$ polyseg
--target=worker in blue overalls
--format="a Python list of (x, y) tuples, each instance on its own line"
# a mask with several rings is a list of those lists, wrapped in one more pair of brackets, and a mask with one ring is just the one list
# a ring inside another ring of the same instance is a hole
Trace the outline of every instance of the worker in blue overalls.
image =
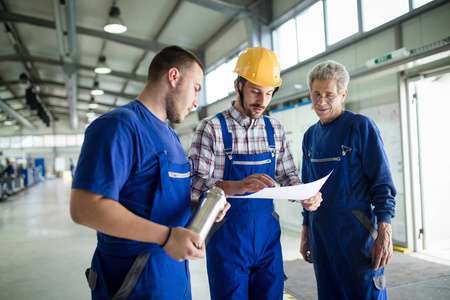
[(317, 283), (318, 298), (322, 300), (337, 299), (387, 299), (384, 267), (391, 260), (393, 253), (391, 219), (394, 215), (396, 192), (380, 133), (374, 122), (367, 117), (343, 109), (342, 105), (347, 95), (347, 87), (350, 78), (348, 72), (342, 64), (332, 61), (326, 61), (315, 66), (308, 74), (308, 84), (313, 107), (320, 120), (309, 128), (303, 138), (303, 149), (302, 180), (306, 182), (316, 181), (334, 170), (321, 190), (323, 197), (323, 203), (317, 211), (311, 212), (305, 210), (300, 251), (306, 261), (313, 264)]
[(105, 114), (95, 120), (87, 129), (72, 187), (71, 204), (71, 214), (74, 221), (97, 230), (98, 242), (91, 265), (86, 274), (92, 293), (92, 299), (192, 299), (188, 265), (188, 260), (205, 257), (205, 248), (197, 249), (194, 245), (202, 242), (200, 236), (184, 227), (190, 216), (190, 163), (177, 135), (166, 122), (166, 119), (179, 124), (193, 108), (198, 106), (198, 94), (203, 85), (204, 69), (200, 61), (191, 52), (176, 46), (169, 46), (157, 53), (150, 65), (146, 84), (139, 96), (128, 104)]
[[(279, 63), (273, 51), (260, 47), (246, 49), (239, 57), (234, 72), (238, 74), (235, 84), (237, 98), (227, 110), (205, 119), (200, 122), (194, 135), (190, 150), (193, 167), (192, 197), (198, 197), (202, 191), (218, 186), (229, 196), (255, 192), (278, 183), (282, 186), (301, 184), (285, 132), (280, 122), (263, 114), (273, 95), (281, 84)], [(211, 231), (212, 235), (207, 246), (207, 267), (211, 299), (267, 299), (274, 300), (283, 298), (284, 276), (280, 237), (280, 226), (277, 215), (274, 211), (273, 200), (261, 199), (228, 198), (231, 207), (223, 221), (215, 225)], [(315, 210), (320, 205), (321, 197), (319, 193), (312, 198), (303, 202), (304, 207), (309, 210)]]

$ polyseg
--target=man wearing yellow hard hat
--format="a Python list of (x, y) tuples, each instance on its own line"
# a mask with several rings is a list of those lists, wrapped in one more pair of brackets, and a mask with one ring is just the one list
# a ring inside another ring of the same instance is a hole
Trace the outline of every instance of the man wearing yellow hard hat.
[[(276, 182), (282, 186), (287, 186), (301, 184), (285, 132), (279, 121), (263, 115), (264, 111), (281, 84), (280, 65), (275, 54), (271, 51), (262, 47), (247, 48), (239, 57), (234, 72), (238, 74), (235, 84), (237, 98), (228, 109), (207, 118), (201, 121), (194, 135), (190, 150), (193, 168), (192, 197), (198, 197), (205, 190), (218, 186), (229, 196), (256, 192), (269, 186), (274, 186)], [(231, 207), (222, 221), (213, 226), (207, 246), (207, 266), (211, 296), (211, 300), (224, 299), (283, 299), (284, 276), (280, 237), (280, 228), (278, 217), (273, 208), (273, 200), (263, 199), (228, 198)], [(316, 210), (322, 200), (320, 192), (302, 203), (305, 208), (312, 211)]]

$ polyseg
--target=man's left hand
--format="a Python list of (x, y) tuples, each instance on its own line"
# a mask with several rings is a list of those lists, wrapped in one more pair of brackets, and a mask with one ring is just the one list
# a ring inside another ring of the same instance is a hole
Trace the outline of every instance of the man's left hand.
[(316, 211), (323, 199), (322, 198), (322, 193), (320, 192), (319, 191), (316, 195), (308, 199), (301, 201), (302, 206), (307, 210), (310, 211)]
[(384, 222), (378, 222), (378, 235), (372, 248), (372, 261), (374, 264), (374, 270), (381, 268), (386, 265), (391, 261), (393, 254), (392, 231), (391, 224)]

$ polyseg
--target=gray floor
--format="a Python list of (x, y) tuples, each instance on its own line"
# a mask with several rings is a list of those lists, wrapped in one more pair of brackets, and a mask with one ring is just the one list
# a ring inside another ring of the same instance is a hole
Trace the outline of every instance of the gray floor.
[[(0, 299), (59, 299), (70, 300), (89, 299), (90, 295), (84, 275), (84, 272), (89, 263), (96, 244), (96, 236), (93, 230), (74, 224), (71, 219), (69, 213), (70, 182), (58, 179), (44, 181), (0, 202)], [(431, 254), (409, 254), (395, 253), (394, 258), (387, 269), (388, 293), (390, 299), (450, 299), (450, 260), (436, 258)], [(299, 234), (285, 231), (282, 235), (283, 253), (285, 260), (285, 271), (289, 279), (286, 283), (285, 299), (316, 299), (315, 283), (312, 266), (300, 260), (299, 250)], [(193, 292), (193, 299), (209, 300), (205, 260), (190, 261)]]

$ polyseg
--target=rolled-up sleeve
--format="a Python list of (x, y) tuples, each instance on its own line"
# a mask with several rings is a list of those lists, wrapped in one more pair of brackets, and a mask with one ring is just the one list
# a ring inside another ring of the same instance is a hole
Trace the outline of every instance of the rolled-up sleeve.
[(214, 148), (215, 144), (215, 134), (212, 123), (207, 120), (202, 120), (195, 131), (192, 141), (189, 153), (191, 164), (191, 198), (198, 198), (203, 191), (215, 187), (221, 180), (214, 178), (213, 173), (216, 167), (215, 163), (216, 159), (216, 156)]

